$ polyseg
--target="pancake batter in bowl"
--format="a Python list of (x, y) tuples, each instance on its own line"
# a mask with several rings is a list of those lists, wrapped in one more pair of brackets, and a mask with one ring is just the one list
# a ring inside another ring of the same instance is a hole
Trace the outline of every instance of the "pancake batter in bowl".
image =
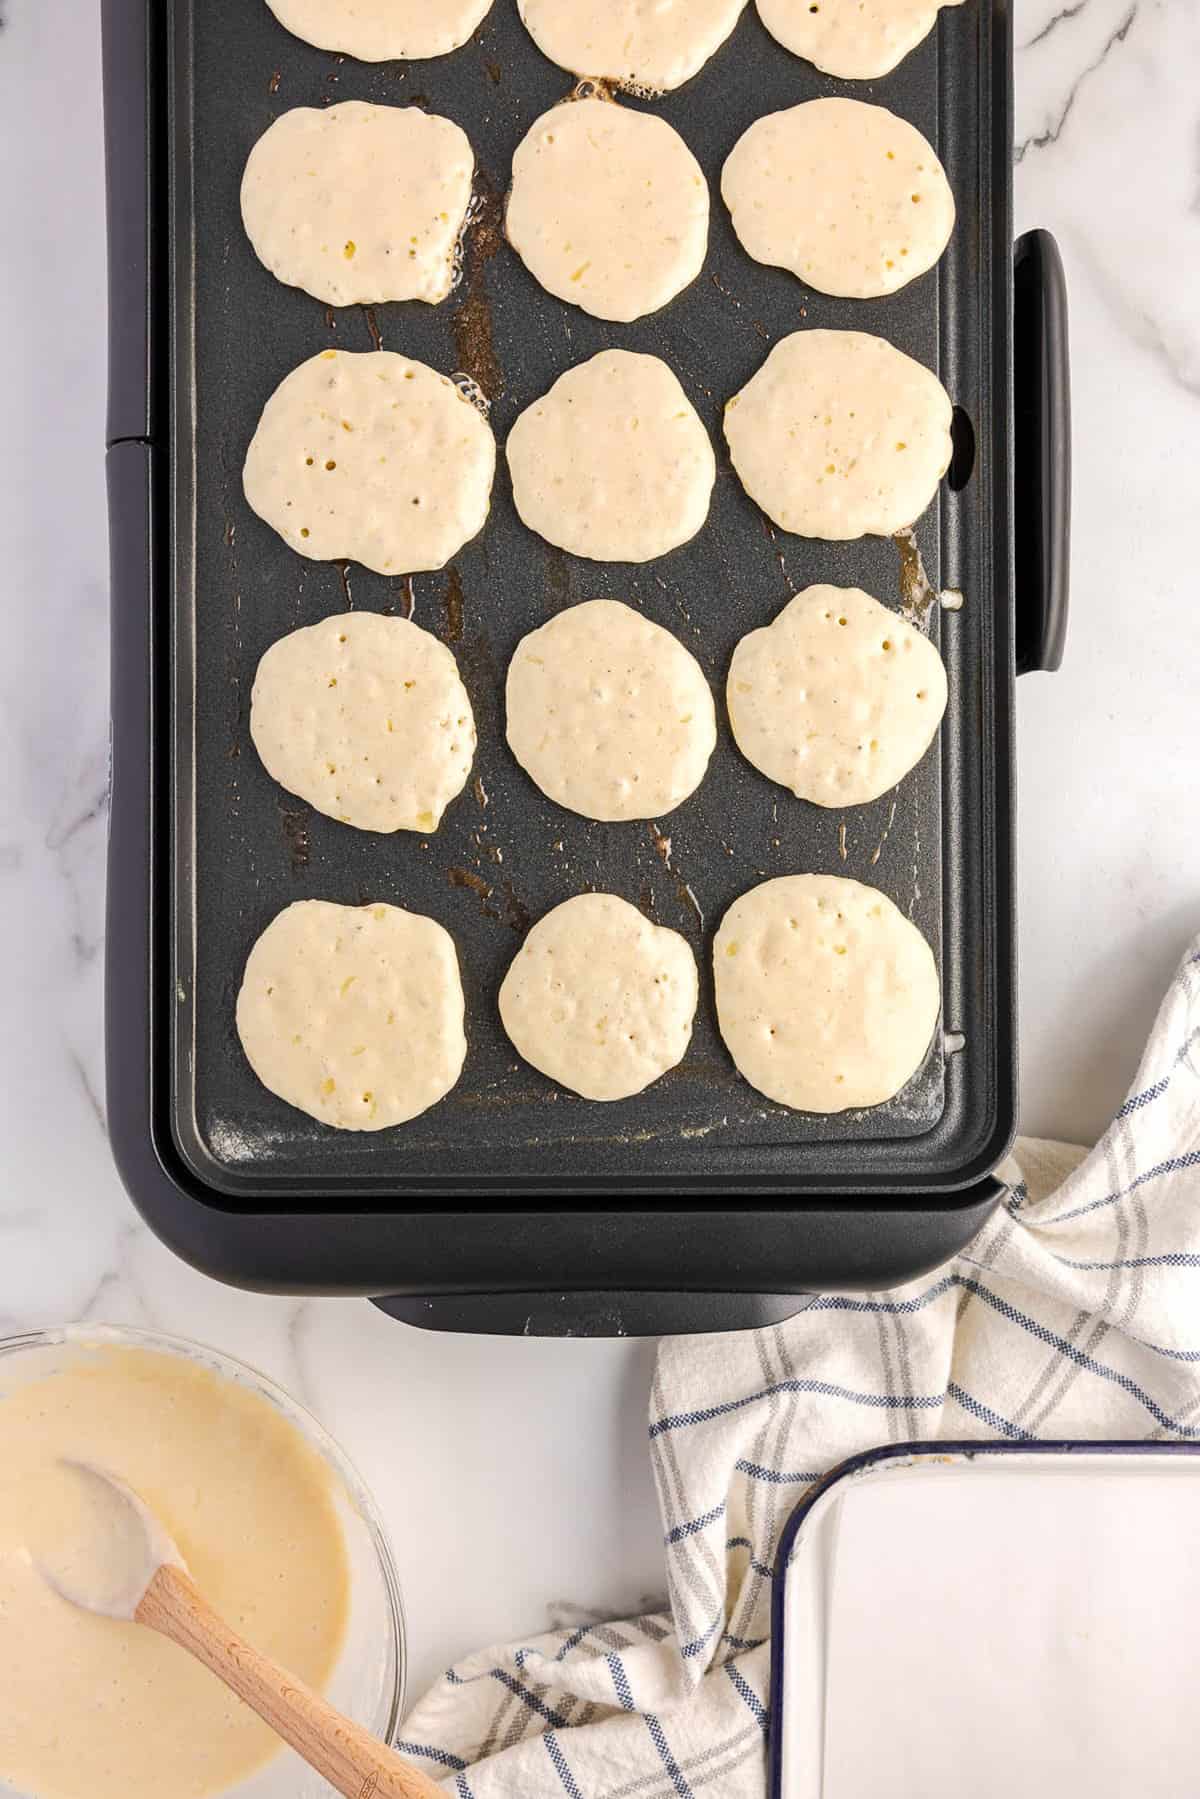
[(330, 1680), (347, 1628), (349, 1572), (332, 1471), (296, 1428), (262, 1396), (180, 1355), (118, 1345), (65, 1346), (51, 1371), (12, 1382), (0, 1367), (0, 1788), (45, 1799), (192, 1799), (225, 1792), (266, 1763), (282, 1747), (272, 1731), (186, 1653), (149, 1629), (76, 1610), (47, 1583), (41, 1568), (75, 1588), (101, 1592), (121, 1569), (97, 1523), (94, 1491), (70, 1461), (90, 1462), (117, 1475), (137, 1493), (175, 1540), (201, 1591), (251, 1641), (320, 1691)]

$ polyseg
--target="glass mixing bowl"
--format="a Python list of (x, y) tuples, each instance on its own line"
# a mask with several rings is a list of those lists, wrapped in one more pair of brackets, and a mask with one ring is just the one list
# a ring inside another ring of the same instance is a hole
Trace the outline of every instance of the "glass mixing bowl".
[[(350, 1601), (345, 1644), (325, 1693), (333, 1704), (380, 1739), (390, 1743), (403, 1712), (405, 1671), (405, 1632), (399, 1581), (381, 1520), (371, 1496), (348, 1458), (312, 1415), (263, 1373), (209, 1346), (147, 1330), (87, 1324), (0, 1338), (0, 1398), (23, 1382), (52, 1372), (66, 1353), (73, 1359), (93, 1346), (106, 1348), (125, 1346), (177, 1356), (200, 1364), (221, 1378), (248, 1388), (280, 1412), (320, 1455), (331, 1471), (350, 1572)], [(329, 1786), (289, 1749), (284, 1749), (249, 1777), (211, 1799), (324, 1799)], [(0, 1781), (1, 1799), (18, 1799), (12, 1788)], [(2, 1409), (0, 1405), (0, 1463), (3, 1450)], [(20, 1794), (19, 1799), (38, 1799), (36, 1794)]]

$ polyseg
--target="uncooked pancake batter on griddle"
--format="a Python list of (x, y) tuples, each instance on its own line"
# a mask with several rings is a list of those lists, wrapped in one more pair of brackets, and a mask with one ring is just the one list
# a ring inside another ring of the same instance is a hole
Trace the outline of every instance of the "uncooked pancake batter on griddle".
[(747, 492), (781, 528), (811, 538), (849, 540), (866, 534), (888, 536), (912, 524), (928, 507), (951, 460), (951, 401), (935, 374), (882, 339), (862, 332), (806, 328), (779, 340), (755, 375), (725, 406), (724, 427), (733, 464)]
[(426, 365), (389, 351), (353, 353), (324, 350), (300, 365), (280, 383), (266, 405), (247, 453), (242, 484), (249, 504), (296, 552), (315, 559), (352, 559), (384, 575), (440, 569), (485, 524), (495, 463), (495, 442), (489, 425), (454, 383)]
[(760, 117), (739, 139), (722, 170), (721, 189), (739, 237), (749, 254), (762, 263), (784, 267), (821, 292), (841, 297), (866, 298), (891, 293), (934, 266), (948, 243), (956, 215), (952, 194), (938, 158), (920, 131), (884, 108), (844, 98), (823, 98)]
[(415, 299), (435, 303), (445, 298), (453, 284), (456, 248), (470, 204), (474, 157), (469, 141), (458, 124), (415, 106), (384, 106), (348, 101), (323, 109), (298, 107), (281, 115), (258, 140), (248, 157), (241, 188), (242, 221), (258, 257), (280, 279), (335, 307)]
[(365, 61), (432, 58), (449, 53), (464, 44), (489, 11), (493, 0), (266, 0), (281, 23), (296, 36), (320, 48), (341, 52)]
[(748, 633), (736, 646), (728, 672), (727, 701), (731, 726), (739, 748), (752, 764), (802, 798), (830, 808), (868, 803), (896, 785), (922, 758), (936, 734), (947, 703), (947, 680), (940, 654), (926, 636), (861, 589), (817, 584), (796, 595), (768, 626)]
[(500, 990), (499, 1007), (504, 1028), (522, 1056), (547, 1076), (586, 1098), (611, 1102), (637, 1094), (681, 1060), (688, 1047), (698, 995), (698, 977), (694, 954), (680, 933), (651, 923), (640, 911), (613, 893), (581, 894), (557, 906), (534, 925), (508, 971)]
[(442, 1098), (456, 1083), (465, 1061), (464, 1000), (454, 942), (435, 920), (383, 902), (357, 907), (311, 899), (286, 906), (263, 931), (249, 954), (236, 1009), (237, 1031), (254, 1072), (271, 1092), (323, 1123), (345, 1130), (374, 1131), (409, 1121)]
[(715, 710), (710, 690), (698, 662), (676, 637), (623, 602), (598, 598), (566, 609), (520, 641), (509, 666), (506, 690), (507, 736), (516, 758), (549, 797), (585, 817), (608, 821), (653, 819), (670, 812), (699, 786), (716, 742)]
[(507, 236), (533, 275), (550, 293), (598, 317), (626, 323), (662, 307), (696, 278), (708, 247), (709, 189), (697, 162), (676, 130), (657, 116), (602, 99), (585, 98), (557, 105), (536, 121), (516, 150), (506, 217)]
[(784, 46), (828, 74), (845, 79), (873, 80), (890, 72), (930, 33), (942, 6), (959, 6), (963, 0), (815, 0), (757, 0), (757, 9), (766, 28)]
[(517, 0), (521, 18), (540, 49), (552, 61), (580, 76), (596, 78), (654, 93), (676, 88), (696, 73), (728, 37), (745, 6), (747, 0)]
[(787, 1107), (821, 1113), (880, 1104), (896, 1095), (924, 1061), (939, 1014), (940, 990), (934, 958), (922, 934), (881, 891), (852, 880), (813, 873), (767, 880), (742, 896), (725, 912), (712, 949), (719, 1031), (741, 1073), (759, 1092)]
[(451, 650), (411, 620), (356, 610), (301, 628), (274, 642), (259, 661), (251, 696), (250, 732), (261, 759), (273, 778), (332, 818), (367, 831), (436, 831), (446, 805), (464, 788), (477, 741), (471, 705)]
[(693, 538), (706, 519), (717, 468), (706, 431), (673, 372), (656, 356), (608, 349), (566, 371), (542, 398), (525, 409), (513, 426), (506, 445), (516, 507), (524, 522), (548, 541), (577, 555), (605, 561), (646, 562)]

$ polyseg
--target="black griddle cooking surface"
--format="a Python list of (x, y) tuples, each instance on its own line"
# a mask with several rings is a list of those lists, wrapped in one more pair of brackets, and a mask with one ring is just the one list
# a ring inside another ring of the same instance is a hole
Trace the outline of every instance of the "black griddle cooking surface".
[[(750, 1190), (939, 1191), (979, 1178), (1003, 1146), (1011, 1084), (1007, 863), (1010, 598), (1007, 588), (1007, 21), (1001, 7), (967, 0), (886, 80), (837, 83), (784, 52), (748, 8), (731, 38), (684, 89), (651, 102), (622, 98), (675, 124), (703, 166), (712, 194), (710, 253), (699, 280), (661, 313), (626, 327), (599, 322), (543, 292), (502, 238), (502, 206), (513, 150), (537, 116), (571, 90), (572, 78), (543, 58), (505, 0), (458, 53), (428, 63), (367, 65), (319, 51), (286, 34), (261, 0), (174, 0), (170, 48), (174, 289), (174, 843), (176, 943), (173, 1131), (178, 1149), (207, 1190), (259, 1211), (345, 1202), (387, 1209), (399, 1194), (568, 1185), (676, 1193), (717, 1181)], [(812, 581), (860, 585), (897, 606), (912, 565), (888, 539), (826, 545), (774, 532), (735, 479), (721, 435), (721, 409), (782, 335), (803, 325), (869, 329), (935, 369), (974, 427), (975, 459), (960, 492), (947, 483), (915, 532), (931, 587), (962, 590), (962, 610), (927, 609), (950, 672), (950, 708), (939, 742), (891, 796), (840, 814), (799, 801), (748, 766), (733, 747), (722, 700), (734, 643)], [(241, 491), (241, 463), (263, 404), (288, 371), (320, 349), (381, 346), (474, 378), (488, 395), (500, 454), (489, 522), (446, 571), (401, 580), (299, 558), (248, 508)], [(915, 1080), (889, 1105), (830, 1118), (793, 1113), (766, 1102), (738, 1076), (716, 1030), (709, 963), (712, 933), (729, 902), (763, 878), (814, 869), (879, 885), (931, 940), (942, 971), (945, 1027), (964, 1047), (947, 1055), (940, 1032)], [(396, 903), (437, 917), (457, 942), (467, 1000), (468, 1063), (453, 1094), (415, 1122), (377, 1134), (332, 1132), (275, 1098), (253, 1077), (234, 1032), (234, 1000), (250, 945), (283, 905), (307, 897)], [(354, 99), (427, 106), (462, 125), (476, 150), (479, 217), (467, 237), (463, 280), (447, 302), (329, 310), (262, 268), (242, 231), (237, 193), (254, 141), (284, 109)], [(362, 834), (316, 813), (270, 780), (249, 742), (248, 705), (256, 661), (275, 638), (352, 605), (407, 613), (454, 648), (475, 709), (480, 742), (472, 781), (431, 838)], [(515, 764), (503, 737), (502, 677), (518, 638), (568, 603), (603, 595), (630, 600), (694, 651), (716, 691), (721, 738), (701, 789), (655, 825), (591, 823), (552, 805)], [(889, 299), (831, 300), (750, 259), (737, 243), (719, 195), (720, 166), (743, 129), (765, 112), (831, 92), (884, 103), (919, 127), (938, 149), (955, 194), (959, 223), (940, 267)], [(676, 371), (718, 451), (718, 476), (708, 524), (689, 545), (642, 567), (591, 563), (551, 548), (517, 520), (501, 447), (515, 416), (565, 369), (611, 344), (659, 354)], [(495, 994), (530, 920), (583, 888), (611, 889), (687, 936), (702, 968), (701, 1004), (685, 1061), (636, 1099), (602, 1106), (573, 1098), (519, 1060), (498, 1023)]]

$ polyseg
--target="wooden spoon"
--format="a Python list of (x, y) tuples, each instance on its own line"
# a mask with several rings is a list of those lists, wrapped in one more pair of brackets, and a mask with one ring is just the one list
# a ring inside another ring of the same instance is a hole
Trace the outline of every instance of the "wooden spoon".
[[(254, 1649), (216, 1613), (192, 1580), (172, 1540), (140, 1499), (121, 1480), (90, 1464), (73, 1463), (94, 1494), (95, 1535), (82, 1556), (75, 1544), (61, 1562), (41, 1562), (42, 1574), (65, 1599), (85, 1609), (137, 1622), (166, 1636), (206, 1666), (346, 1799), (446, 1799), (441, 1787), (267, 1656)], [(97, 1549), (110, 1560), (97, 1566)]]

